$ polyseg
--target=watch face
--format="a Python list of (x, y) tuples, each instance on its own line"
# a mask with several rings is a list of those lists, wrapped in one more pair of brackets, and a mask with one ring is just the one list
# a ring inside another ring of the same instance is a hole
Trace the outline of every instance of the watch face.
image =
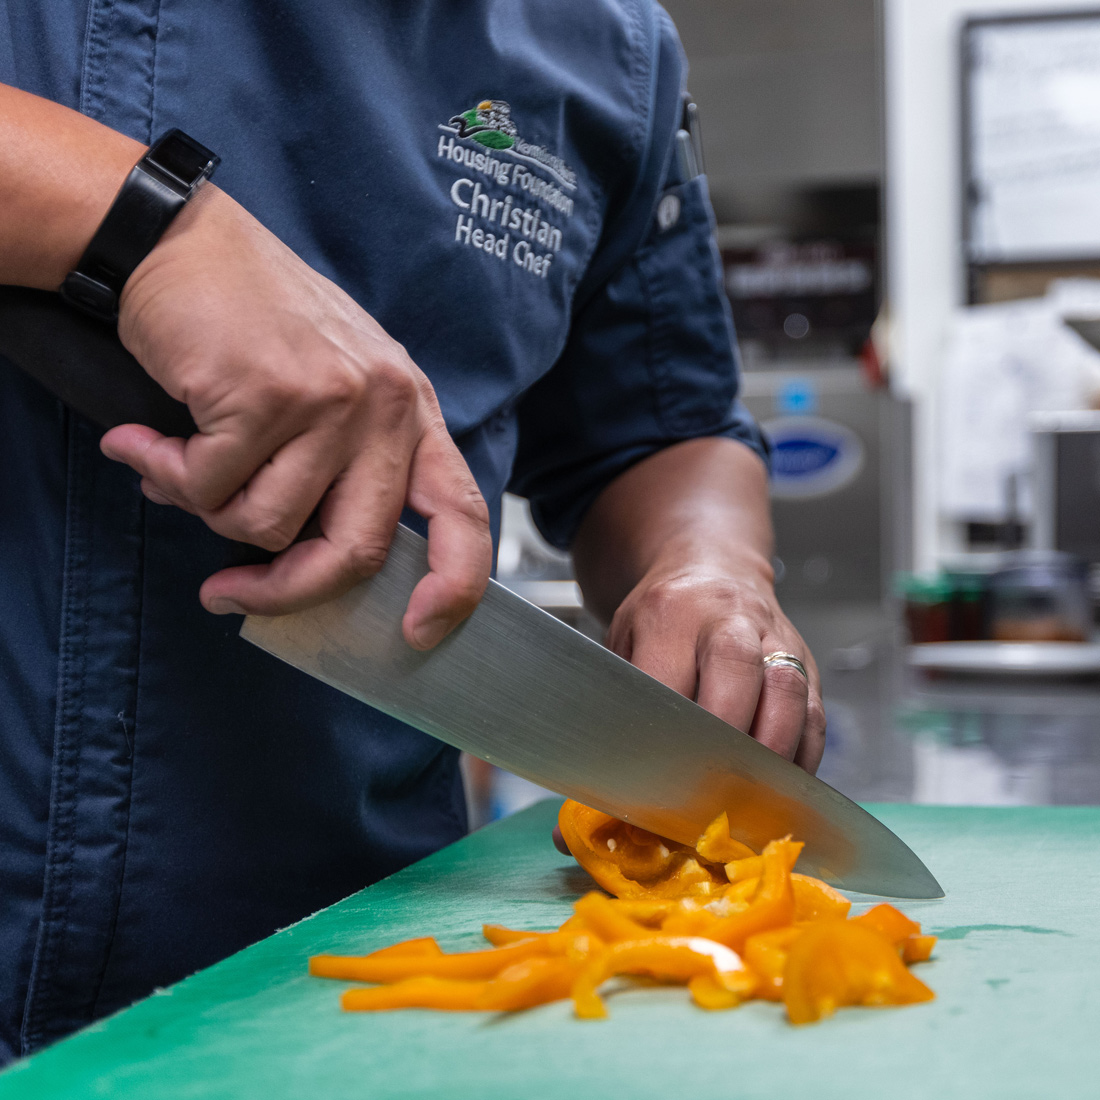
[(192, 186), (217, 159), (211, 151), (193, 141), (177, 130), (165, 135), (150, 152), (150, 159), (160, 170), (170, 175), (186, 186)]

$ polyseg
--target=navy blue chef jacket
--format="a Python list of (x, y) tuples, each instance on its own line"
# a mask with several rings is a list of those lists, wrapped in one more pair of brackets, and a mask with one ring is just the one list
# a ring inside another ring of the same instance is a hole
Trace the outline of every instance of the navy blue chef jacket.
[[(505, 486), (529, 496), (542, 531), (565, 547), (586, 507), (614, 475), (670, 441), (721, 434), (764, 448), (736, 396), (736, 350), (721, 287), (704, 180), (681, 180), (672, 153), (684, 76), (682, 53), (666, 15), (645, 0), (0, 0), (0, 80), (75, 108), (143, 142), (177, 125), (222, 155), (217, 182), (318, 270), (338, 283), (404, 345), (435, 386), (446, 420), (495, 515)], [(238, 618), (207, 615), (195, 598), (200, 582), (226, 562), (226, 544), (187, 514), (145, 503), (133, 473), (100, 457), (96, 431), (0, 359), (0, 1061), (25, 1053), (312, 912), (458, 838), (466, 828), (456, 752), (295, 672), (237, 638)]]

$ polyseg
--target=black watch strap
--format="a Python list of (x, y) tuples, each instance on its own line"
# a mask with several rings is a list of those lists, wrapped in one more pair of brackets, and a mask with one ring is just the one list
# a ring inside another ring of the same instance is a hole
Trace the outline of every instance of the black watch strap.
[(119, 296), (131, 273), (153, 249), (169, 225), (219, 163), (217, 155), (178, 129), (171, 129), (153, 143), (128, 176), (74, 271), (68, 274), (60, 290), (62, 298), (71, 305), (102, 320), (113, 323), (117, 321)]

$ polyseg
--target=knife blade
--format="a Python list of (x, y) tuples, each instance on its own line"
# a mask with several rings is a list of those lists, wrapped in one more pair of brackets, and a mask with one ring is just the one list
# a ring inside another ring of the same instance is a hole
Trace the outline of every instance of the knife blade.
[(666, 837), (693, 844), (714, 817), (727, 809), (736, 838), (758, 851), (773, 838), (789, 833), (806, 843), (799, 867), (847, 889), (899, 897), (941, 897), (944, 893), (923, 863), (896, 835), (848, 798), (571, 628), (492, 581), (476, 611), (433, 651), (415, 652), (401, 637), (401, 620), (413, 588), (428, 570), (426, 540), (399, 526), (382, 571), (343, 596), (318, 607), (284, 616), (245, 619), (240, 636), (310, 675), (433, 736), (532, 781)]
[[(716, 815), (728, 810), (735, 837), (758, 850), (770, 839), (789, 833), (806, 842), (799, 867), (846, 889), (897, 897), (932, 898), (944, 895), (932, 874), (900, 838), (845, 796), (493, 581), (473, 615), (431, 652), (416, 652), (403, 641), (400, 624), (411, 591), (428, 570), (425, 539), (399, 526), (383, 570), (337, 600), (288, 616), (245, 619), (240, 636), (300, 670), (416, 728), (537, 783), (652, 831), (691, 845)], [(186, 408), (164, 394), (119, 343), (113, 331), (90, 322), (44, 292), (0, 287), (0, 351), (84, 415), (105, 426), (133, 420), (178, 435), (194, 429)]]

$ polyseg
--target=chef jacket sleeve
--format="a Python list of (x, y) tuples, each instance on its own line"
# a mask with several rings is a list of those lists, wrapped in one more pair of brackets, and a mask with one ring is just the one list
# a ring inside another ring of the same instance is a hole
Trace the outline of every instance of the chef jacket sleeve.
[(705, 177), (681, 179), (673, 146), (680, 119), (684, 64), (677, 37), (666, 17), (662, 19), (648, 141), (631, 197), (608, 224), (578, 291), (570, 337), (555, 367), (526, 392), (518, 407), (519, 443), (510, 490), (528, 498), (539, 530), (555, 546), (567, 549), (584, 514), (601, 490), (628, 467), (666, 446), (692, 437), (719, 436), (739, 440), (768, 461), (768, 448), (762, 433), (738, 398), (739, 362), (732, 319), (724, 292)]

